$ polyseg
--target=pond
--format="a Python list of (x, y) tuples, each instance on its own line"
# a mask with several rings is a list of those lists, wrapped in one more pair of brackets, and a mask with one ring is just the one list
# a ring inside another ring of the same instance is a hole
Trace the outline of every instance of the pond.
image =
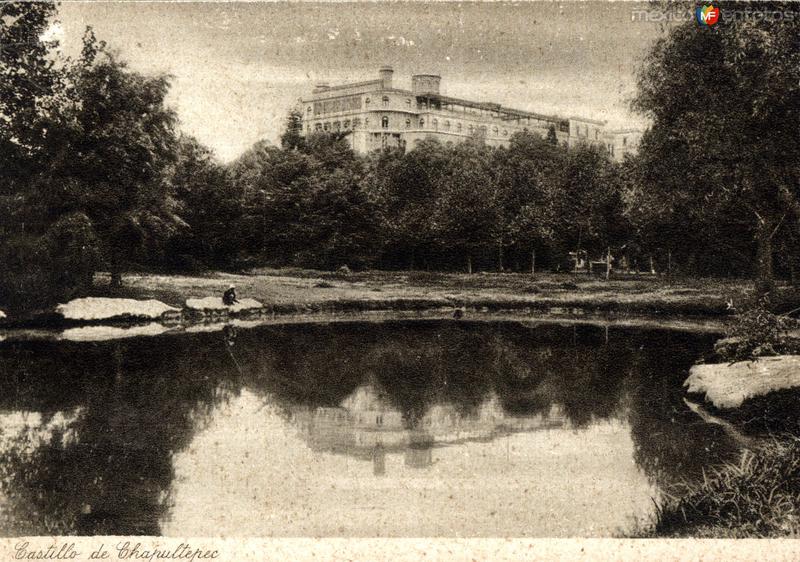
[(0, 343), (0, 531), (3, 536), (66, 534), (80, 535), (431, 537), (523, 536), (528, 537), (616, 536), (651, 519), (656, 499), (702, 477), (702, 468), (736, 457), (737, 447), (719, 426), (706, 424), (684, 404), (681, 384), (693, 362), (712, 347), (714, 335), (673, 330), (552, 324), (520, 321), (389, 320), (385, 321), (296, 324), (93, 342), (20, 341)]

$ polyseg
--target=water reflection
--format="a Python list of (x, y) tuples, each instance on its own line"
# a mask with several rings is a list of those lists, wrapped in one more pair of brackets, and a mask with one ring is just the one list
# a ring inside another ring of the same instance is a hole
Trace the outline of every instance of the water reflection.
[(664, 331), (505, 323), (420, 321), (301, 325), (88, 343), (21, 342), (0, 344), (0, 429), (1, 534), (342, 535), (346, 536), (499, 535), (562, 536), (610, 534), (651, 512), (651, 497), (701, 475), (703, 467), (736, 454), (736, 446), (716, 427), (705, 424), (683, 404), (680, 384), (691, 363), (712, 344), (710, 336)]

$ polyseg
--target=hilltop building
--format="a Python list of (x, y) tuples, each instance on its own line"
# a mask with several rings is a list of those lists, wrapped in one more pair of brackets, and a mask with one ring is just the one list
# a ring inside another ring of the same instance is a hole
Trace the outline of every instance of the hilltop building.
[(616, 158), (621, 159), (627, 153), (635, 151), (641, 133), (634, 130), (608, 131), (604, 121), (578, 117), (563, 118), (509, 108), (496, 103), (480, 102), (446, 96), (440, 92), (441, 76), (433, 74), (414, 74), (411, 90), (395, 88), (393, 84), (393, 68), (384, 65), (379, 71), (377, 79), (341, 85), (317, 84), (309, 98), (303, 100), (303, 135), (318, 132), (348, 132), (347, 138), (356, 152), (363, 154), (386, 147), (398, 147), (406, 151), (425, 138), (434, 138), (445, 144), (450, 144), (474, 137), (491, 146), (507, 146), (510, 138), (515, 132), (530, 131), (546, 136), (551, 129), (559, 142), (572, 146), (581, 142), (603, 146)]

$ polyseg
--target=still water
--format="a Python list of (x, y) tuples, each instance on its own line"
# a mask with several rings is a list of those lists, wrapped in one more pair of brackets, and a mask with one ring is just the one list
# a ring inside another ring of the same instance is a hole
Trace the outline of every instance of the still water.
[(689, 332), (509, 322), (413, 321), (300, 324), (96, 342), (0, 342), (0, 535), (73, 534), (199, 536), (614, 536), (648, 521), (661, 494), (679, 494), (683, 484), (701, 478), (703, 467), (735, 457), (737, 448), (718, 426), (706, 424), (684, 405), (681, 384), (693, 362), (712, 347), (713, 336)]

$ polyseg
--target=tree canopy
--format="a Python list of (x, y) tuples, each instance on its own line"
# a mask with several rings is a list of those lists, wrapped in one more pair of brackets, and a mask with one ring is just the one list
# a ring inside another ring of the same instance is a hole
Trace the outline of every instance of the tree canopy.
[[(693, 21), (678, 26), (659, 39), (641, 67), (635, 107), (652, 119), (653, 125), (641, 144), (642, 197), (669, 214), (668, 222), (698, 226), (730, 221), (730, 228), (719, 234), (724, 236), (740, 225), (752, 233), (757, 245), (757, 273), (762, 284), (768, 286), (772, 278), (773, 239), (781, 229), (796, 228), (798, 217), (800, 138), (800, 15), (796, 4), (779, 6), (796, 17), (773, 21), (769, 18), (724, 18), (714, 27), (699, 26)], [(728, 5), (719, 7), (725, 13)]]

